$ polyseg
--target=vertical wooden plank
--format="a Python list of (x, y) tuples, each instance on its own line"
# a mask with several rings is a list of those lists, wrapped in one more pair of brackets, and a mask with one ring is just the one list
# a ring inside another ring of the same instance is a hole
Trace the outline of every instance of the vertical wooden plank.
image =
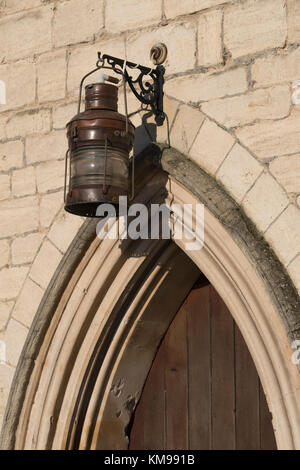
[(274, 432), (272, 424), (272, 416), (269, 410), (265, 395), (262, 387), (260, 383), (260, 450), (275, 450), (277, 449)]
[(211, 418), (211, 393), (210, 346), (210, 286), (204, 287), (192, 290), (184, 306), (187, 313), (188, 337), (188, 385), (189, 431), (189, 448), (193, 450), (207, 450), (211, 448), (210, 436)]
[(236, 387), (236, 449), (241, 450), (257, 450), (260, 446), (260, 433), (259, 410), (259, 380), (254, 363), (245, 342), (237, 325), (235, 325), (235, 365)]
[(166, 449), (171, 450), (177, 450), (188, 449), (188, 424), (187, 389), (187, 341), (186, 343), (187, 329), (186, 314), (184, 310), (180, 309), (175, 319), (171, 325), (165, 339), (166, 349), (165, 383), (166, 387)]
[(212, 404), (212, 449), (218, 450), (222, 449), (226, 450), (235, 448), (235, 396), (234, 363), (234, 329), (233, 320), (224, 303), (215, 290), (211, 287), (211, 318), (212, 382), (211, 396)]
[(146, 394), (146, 402), (144, 416), (144, 440), (146, 445), (145, 449), (165, 450), (165, 422), (164, 418), (165, 414), (165, 383), (164, 379), (165, 357), (165, 343), (162, 343), (159, 349), (152, 367), (151, 370), (151, 375), (149, 378), (149, 385)]
[(130, 444), (129, 448), (133, 450), (165, 450), (165, 389), (164, 378), (165, 356), (165, 345), (163, 341), (158, 351), (149, 373), (139, 402), (135, 413), (134, 420), (130, 437)]
[(135, 411), (131, 430), (130, 434), (129, 445), (129, 450), (144, 450), (146, 445), (144, 439), (144, 426), (145, 420), (146, 398), (144, 394), (145, 389), (148, 383), (146, 382), (142, 395)]

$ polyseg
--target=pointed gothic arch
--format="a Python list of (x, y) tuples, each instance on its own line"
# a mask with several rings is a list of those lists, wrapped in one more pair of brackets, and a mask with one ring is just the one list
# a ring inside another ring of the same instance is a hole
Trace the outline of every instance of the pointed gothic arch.
[[(95, 236), (95, 221), (87, 221), (66, 254), (48, 288), (31, 329), (18, 366), (8, 404), (2, 441), (2, 448), (55, 449), (75, 448), (88, 449), (122, 449), (128, 446), (127, 428), (160, 341), (184, 297), (201, 271), (205, 274), (227, 305), (242, 333), (256, 365), (273, 417), (273, 423), (278, 449), (300, 449), (300, 374), (291, 360), (292, 351), (289, 344), (299, 325), (299, 299), (288, 276), (275, 256), (236, 204), (215, 181), (173, 148), (162, 152), (158, 146), (150, 146), (140, 155), (137, 173), (139, 184), (137, 200), (148, 203), (169, 197), (178, 204), (201, 202), (205, 204), (205, 246), (199, 251), (186, 251), (184, 240), (164, 241), (118, 241), (106, 239), (101, 242)], [(163, 316), (159, 315), (157, 305), (165, 305)], [(278, 288), (280, 282), (284, 289)]]

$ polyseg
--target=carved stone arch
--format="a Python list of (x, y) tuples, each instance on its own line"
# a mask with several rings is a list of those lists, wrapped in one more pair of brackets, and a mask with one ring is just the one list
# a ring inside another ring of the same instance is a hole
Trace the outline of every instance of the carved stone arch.
[[(299, 329), (299, 299), (293, 286), (279, 261), (236, 204), (215, 181), (177, 151), (169, 149), (162, 152), (158, 146), (151, 146), (139, 157), (137, 173), (139, 184), (137, 200), (145, 203), (158, 202), (167, 198), (181, 205), (187, 203), (195, 204), (201, 202), (205, 204), (205, 245), (199, 251), (186, 251), (185, 240), (163, 241), (123, 241), (95, 238), (96, 221), (86, 222), (63, 259), (42, 301), (21, 356), (9, 399), (2, 438), (2, 448), (55, 449), (75, 448), (88, 449), (100, 448), (121, 449), (128, 446), (128, 425), (160, 341), (181, 302), (199, 274), (199, 268), (215, 287), (229, 308), (243, 335), (256, 365), (273, 417), (273, 423), (278, 449), (300, 449), (300, 378), (298, 370), (291, 360), (292, 351), (289, 344)], [(162, 313), (157, 307), (163, 303), (165, 307)]]

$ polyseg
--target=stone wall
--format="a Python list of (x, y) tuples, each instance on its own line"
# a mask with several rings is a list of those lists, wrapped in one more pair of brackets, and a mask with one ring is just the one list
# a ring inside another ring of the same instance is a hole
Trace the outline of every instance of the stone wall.
[[(0, 78), (7, 87), (6, 104), (0, 107), (0, 418), (3, 413), (14, 371), (31, 323), (47, 285), (83, 221), (62, 211), (64, 159), (66, 149), (65, 124), (75, 113), (80, 78), (95, 65), (98, 50), (149, 65), (149, 48), (157, 41), (165, 42), (170, 50), (166, 64), (165, 107), (171, 123), (171, 144), (187, 155), (218, 180), (243, 209), (270, 244), (300, 292), (300, 106), (297, 95), (300, 77), (300, 2), (296, 0), (73, 0), (67, 1), (19, 0), (0, 0)], [(129, 95), (129, 112), (138, 109), (138, 103)], [(159, 128), (158, 141), (166, 140), (166, 130)], [(135, 115), (133, 124), (140, 125), (141, 115)], [(121, 98), (120, 109), (125, 109)]]

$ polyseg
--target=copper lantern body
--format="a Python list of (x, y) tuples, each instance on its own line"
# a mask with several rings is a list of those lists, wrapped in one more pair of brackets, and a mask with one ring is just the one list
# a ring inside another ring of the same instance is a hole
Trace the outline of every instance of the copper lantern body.
[(85, 86), (85, 111), (74, 116), (67, 125), (67, 133), (69, 148), (69, 184), (68, 191), (65, 197), (65, 209), (71, 213), (87, 217), (97, 217), (97, 209), (100, 204), (109, 203), (114, 205), (118, 210), (118, 201), (120, 196), (129, 196), (129, 155), (133, 146), (135, 128), (129, 120), (118, 112), (118, 89), (115, 85), (108, 83), (95, 83)]

